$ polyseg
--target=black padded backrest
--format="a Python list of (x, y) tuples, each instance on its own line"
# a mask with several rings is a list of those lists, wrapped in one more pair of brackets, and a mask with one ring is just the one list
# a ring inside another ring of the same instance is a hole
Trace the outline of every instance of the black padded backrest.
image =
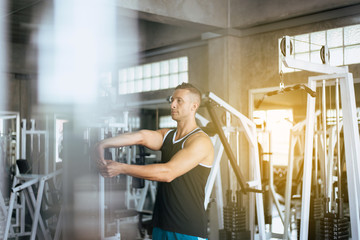
[(29, 164), (27, 160), (25, 159), (19, 159), (15, 161), (17, 162), (16, 163), (19, 169), (19, 171), (21, 174), (25, 174), (30, 173), (30, 171), (31, 169)]

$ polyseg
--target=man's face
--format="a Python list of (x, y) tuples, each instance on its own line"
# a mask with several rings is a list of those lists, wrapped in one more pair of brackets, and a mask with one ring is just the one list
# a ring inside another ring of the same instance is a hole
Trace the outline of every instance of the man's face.
[(195, 113), (196, 109), (196, 106), (191, 95), (192, 94), (189, 90), (185, 89), (177, 89), (173, 94), (171, 98), (171, 113), (172, 119), (176, 121), (180, 120), (185, 119), (192, 116), (192, 113)]

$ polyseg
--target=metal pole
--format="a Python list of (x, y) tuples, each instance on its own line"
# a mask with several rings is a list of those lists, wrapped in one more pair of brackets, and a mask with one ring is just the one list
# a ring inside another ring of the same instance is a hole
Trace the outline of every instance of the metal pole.
[[(283, 225), (284, 223), (284, 229), (283, 238), (284, 240), (290, 238), (290, 236), (288, 230), (290, 224), (291, 206), (291, 198), (292, 192), (291, 194), (292, 184), (292, 179), (294, 160), (294, 150), (296, 143), (296, 135), (295, 131), (291, 130), (289, 146), (290, 146), (289, 150), (288, 159), (287, 178), (286, 182), (285, 201), (285, 213), (284, 220)], [(279, 211), (279, 216), (281, 216), (280, 213)]]
[(42, 198), (45, 182), (43, 179), (42, 179), (39, 184), (38, 192), (37, 197), (35, 208), (33, 223), (31, 232), (31, 236), (30, 240), (35, 240), (38, 224), (38, 223), (40, 216), (40, 210), (41, 206)]
[[(317, 198), (319, 197), (318, 180), (318, 138), (317, 133), (315, 133), (314, 142), (314, 156), (315, 166), (314, 164), (315, 169), (314, 173), (315, 185), (315, 198)], [(315, 117), (315, 132), (317, 132), (317, 117)]]
[[(315, 108), (315, 100), (309, 95), (307, 96), (306, 133), (304, 158), (303, 175), (302, 198), (301, 215), (300, 236), (300, 240), (307, 240), (308, 236), (310, 200), (311, 184), (312, 166), (313, 142), (314, 130)], [(316, 83), (309, 78), (309, 82), (308, 85), (311, 89), (316, 90)]]
[(224, 147), (224, 149), (229, 159), (231, 165), (234, 171), (236, 177), (242, 189), (245, 193), (248, 188), (247, 184), (244, 177), (240, 171), (236, 163), (236, 159), (233, 153), (225, 135), (221, 128), (221, 126), (220, 122), (216, 116), (215, 112), (213, 108), (210, 103), (207, 103), (206, 106), (208, 110), (210, 116), (217, 130), (217, 132)]
[(341, 161), (340, 156), (341, 158), (340, 147), (340, 122), (339, 115), (340, 109), (339, 104), (340, 100), (339, 95), (339, 81), (340, 80), (336, 79), (335, 84), (335, 94), (336, 114), (336, 124), (337, 144), (337, 165), (338, 185), (338, 214), (339, 218), (343, 218), (343, 210), (342, 189), (341, 182), (342, 184), (341, 177)]
[[(329, 170), (329, 165), (327, 157), (327, 136), (326, 117), (326, 80), (323, 80), (322, 83), (322, 117), (323, 137), (323, 143), (324, 157), (324, 161), (327, 167), (328, 176), (329, 176), (330, 168)], [(325, 181), (325, 186), (326, 206), (325, 208), (326, 212), (329, 212), (329, 205), (330, 196), (328, 196), (329, 194), (328, 186), (331, 185), (329, 181), (331, 181), (330, 177), (329, 179), (328, 177), (326, 183)]]

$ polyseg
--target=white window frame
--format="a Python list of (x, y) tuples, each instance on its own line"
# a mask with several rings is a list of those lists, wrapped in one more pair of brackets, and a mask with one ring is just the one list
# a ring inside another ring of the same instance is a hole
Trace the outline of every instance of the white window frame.
[(183, 56), (181, 57), (175, 58), (161, 61), (144, 64), (130, 67), (119, 70), (118, 81), (119, 79), (118, 92), (119, 95), (143, 92), (154, 91), (165, 89), (173, 88), (182, 83), (183, 82), (188, 82), (189, 79), (188, 74), (188, 56)]
[[(360, 63), (360, 54), (355, 53), (356, 57), (351, 58), (350, 54), (353, 52), (346, 50), (353, 48), (360, 52), (360, 38), (354, 42), (351, 42), (354, 38), (357, 39), (357, 37), (351, 37), (351, 30), (355, 29), (359, 30), (353, 34), (356, 36), (360, 34), (360, 24), (343, 27), (308, 33), (292, 36), (291, 40), (293, 48), (293, 52), (291, 56), (296, 59), (300, 59), (308, 61), (317, 63), (321, 63), (320, 56), (320, 49), (322, 45), (328, 45), (330, 52), (330, 65), (335, 66), (342, 66), (352, 64), (356, 64)], [(279, 72), (282, 71), (285, 73), (299, 71), (295, 69), (285, 67), (282, 62), (280, 57), (281, 52), (279, 47)], [(331, 34), (335, 33), (342, 34), (338, 44), (332, 44), (329, 40)], [(321, 35), (322, 33), (324, 36), (323, 40), (315, 39), (313, 38), (317, 35)], [(341, 59), (334, 57), (335, 51), (338, 51), (338, 55), (342, 55)], [(280, 46), (281, 38), (278, 41), (278, 46)]]

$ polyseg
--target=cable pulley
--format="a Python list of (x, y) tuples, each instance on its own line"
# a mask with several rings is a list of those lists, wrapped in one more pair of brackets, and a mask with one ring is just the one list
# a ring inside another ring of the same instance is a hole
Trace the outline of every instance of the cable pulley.
[(327, 46), (325, 45), (326, 46), (322, 46), (320, 50), (320, 57), (322, 61), (323, 64), (328, 64), (330, 61), (330, 52)]
[[(283, 37), (280, 43), (280, 47), (282, 55), (285, 56), (286, 56), (286, 39), (287, 38)], [(290, 42), (290, 55), (292, 54), (293, 50), (293, 46), (291, 40)]]

